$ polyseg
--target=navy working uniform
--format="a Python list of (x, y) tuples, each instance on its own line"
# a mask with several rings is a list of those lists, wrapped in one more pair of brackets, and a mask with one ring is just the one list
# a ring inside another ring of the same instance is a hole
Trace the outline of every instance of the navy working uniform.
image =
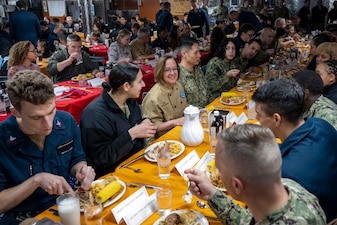
[[(44, 172), (56, 175), (62, 176), (68, 181), (70, 177), (70, 172), (73, 166), (82, 161), (86, 161), (84, 152), (81, 145), (80, 134), (78, 126), (72, 116), (65, 112), (57, 111), (54, 118), (52, 132), (46, 138), (43, 152), (41, 151), (35, 143), (25, 134), (19, 129), (15, 116), (11, 116), (5, 121), (0, 124), (0, 191), (16, 186), (38, 173)], [(34, 193), (21, 203), (4, 214), (0, 220), (0, 224), (18, 224), (20, 219), (31, 217), (45, 210), (56, 203), (57, 195), (50, 195), (40, 187)]]

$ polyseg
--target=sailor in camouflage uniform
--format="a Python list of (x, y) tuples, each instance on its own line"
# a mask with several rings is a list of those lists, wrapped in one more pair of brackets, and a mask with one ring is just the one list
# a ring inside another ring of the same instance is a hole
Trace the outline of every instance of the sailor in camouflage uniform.
[(305, 103), (306, 110), (303, 117), (315, 117), (320, 118), (328, 122), (337, 130), (337, 106), (334, 102), (327, 98), (322, 95), (323, 91), (323, 82), (319, 74), (313, 71), (309, 70), (303, 70), (305, 71), (300, 71), (293, 74), (292, 76), (296, 81), (296, 82), (300, 84), (305, 91), (306, 95), (306, 105)]
[(279, 147), (271, 130), (268, 128), (253, 124), (245, 124), (243, 125), (237, 125), (226, 129), (220, 134), (216, 149), (216, 153), (215, 164), (219, 170), (221, 179), (229, 194), (236, 199), (245, 202), (249, 208), (243, 208), (232, 201), (225, 193), (218, 190), (212, 185), (206, 175), (202, 172), (196, 169), (187, 169), (185, 172), (191, 183), (190, 189), (197, 197), (207, 201), (211, 209), (224, 224), (231, 225), (256, 224), (262, 225), (273, 224), (283, 225), (284, 224), (316, 224), (314, 225), (326, 224), (326, 218), (322, 209), (319, 204), (318, 199), (293, 180), (287, 179), (281, 179), (281, 168), (282, 160)]
[(200, 62), (201, 57), (198, 43), (195, 39), (189, 38), (183, 40), (181, 47), (181, 53), (182, 59), (180, 65), (179, 64), (180, 70), (180, 76), (178, 81), (184, 88), (186, 96), (187, 102), (189, 104), (201, 108), (205, 107), (208, 103), (207, 90), (207, 84), (206, 79), (202, 70), (198, 66)]
[(233, 39), (224, 39), (221, 43), (215, 53), (215, 57), (211, 59), (206, 68), (207, 85), (209, 100), (207, 101), (212, 102), (216, 98), (220, 96), (222, 92), (228, 91), (236, 86), (240, 72), (245, 72), (247, 66), (250, 59), (256, 55), (260, 48), (260, 42), (253, 39), (247, 43), (245, 45), (241, 52), (240, 57), (234, 58), (236, 50), (234, 45)]

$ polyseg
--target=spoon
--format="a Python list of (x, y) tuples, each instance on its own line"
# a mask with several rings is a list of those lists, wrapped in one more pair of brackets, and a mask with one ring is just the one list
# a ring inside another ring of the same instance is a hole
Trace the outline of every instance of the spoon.
[(134, 168), (127, 166), (125, 167), (123, 167), (131, 170), (133, 170), (134, 173), (142, 173), (142, 170), (139, 168)]
[(190, 188), (190, 181), (188, 181), (188, 189), (184, 196), (182, 197), (183, 201), (187, 204), (191, 204), (192, 200), (192, 194), (189, 188)]
[(199, 208), (204, 209), (208, 207), (204, 202), (198, 200), (196, 203)]

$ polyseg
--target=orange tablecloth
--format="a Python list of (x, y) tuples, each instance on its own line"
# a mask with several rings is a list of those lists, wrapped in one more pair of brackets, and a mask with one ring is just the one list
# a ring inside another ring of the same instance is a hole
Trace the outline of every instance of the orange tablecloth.
[[(214, 213), (209, 208), (201, 209), (196, 206), (196, 201), (200, 199), (193, 195), (193, 202), (189, 205), (185, 204), (182, 199), (182, 196), (187, 192), (187, 182), (179, 175), (178, 171), (174, 168), (175, 164), (185, 157), (190, 152), (195, 149), (200, 159), (209, 149), (208, 133), (205, 133), (204, 142), (198, 146), (194, 147), (186, 146), (185, 150), (182, 155), (172, 160), (170, 178), (167, 180), (171, 186), (173, 195), (172, 202), (172, 210), (179, 209), (184, 209), (186, 208), (196, 210), (204, 215), (214, 217)], [(157, 164), (150, 162), (143, 158), (129, 165), (134, 168), (141, 168), (144, 173), (135, 173), (128, 169), (120, 169), (117, 167), (116, 171), (110, 174), (120, 177), (118, 178), (125, 182), (139, 182), (149, 184), (157, 185), (164, 182), (158, 178)], [(103, 212), (103, 225), (113, 225), (117, 224), (111, 212), (112, 209), (138, 189), (139, 188), (133, 188), (127, 187), (124, 196), (114, 204), (105, 208)], [(248, 113), (246, 108), (245, 110), (245, 104), (246, 102), (236, 106), (226, 106), (222, 104), (218, 98), (208, 105), (212, 105), (217, 109), (224, 109), (235, 112), (237, 116), (242, 112)], [(180, 138), (181, 126), (177, 126), (155, 141), (170, 140), (176, 140), (182, 142)], [(54, 215), (49, 211), (47, 210), (35, 217), (41, 220), (44, 216), (50, 218), (56, 221), (60, 221), (58, 217)], [(161, 217), (156, 211), (155, 213), (142, 223), (147, 225), (153, 223)], [(123, 164), (142, 154), (144, 151), (142, 150), (121, 164)], [(209, 219), (209, 224), (214, 225), (221, 224), (221, 222)], [(85, 225), (84, 217), (81, 213), (81, 223)], [(152, 190), (148, 189), (148, 193), (151, 194), (155, 192)], [(235, 87), (232, 91), (239, 93)], [(247, 122), (256, 122), (256, 120), (251, 120)], [(253, 92), (249, 92), (251, 97)], [(54, 205), (52, 208), (57, 209)]]
[[(175, 159), (172, 160), (171, 167), (171, 174), (168, 180), (171, 186), (173, 195), (172, 204), (172, 210), (188, 208), (196, 210), (205, 215), (211, 216), (215, 216), (209, 208), (205, 209), (201, 209), (196, 206), (196, 202), (198, 198), (194, 196), (192, 204), (187, 205), (183, 202), (182, 197), (187, 192), (187, 184), (174, 167), (174, 165), (194, 149), (196, 150), (200, 159), (209, 148), (208, 136), (206, 134), (205, 136), (204, 142), (200, 145), (196, 147), (192, 147), (186, 146), (184, 153)], [(156, 163), (149, 162), (144, 157), (130, 165), (133, 167), (142, 169), (144, 173), (135, 173), (128, 169), (120, 169), (117, 167), (116, 171), (112, 174), (119, 177), (122, 181), (127, 182), (133, 181), (157, 185), (163, 181), (159, 179)], [(137, 190), (139, 189), (127, 187), (124, 196), (118, 201), (110, 206), (106, 207), (103, 212), (103, 224), (108, 225), (117, 224), (110, 210)], [(158, 139), (158, 141), (167, 140), (176, 140), (182, 142), (180, 135), (181, 128), (179, 125)], [(50, 211), (47, 210), (36, 217), (39, 219), (46, 217), (50, 218), (56, 221), (59, 221), (59, 217), (54, 216)], [(156, 212), (150, 216), (143, 224), (152, 224), (161, 216)], [(126, 162), (134, 158), (143, 153), (141, 150)], [(222, 224), (218, 221), (213, 221), (209, 220), (210, 224)], [(83, 213), (81, 214), (81, 223), (85, 225)], [(148, 189), (149, 195), (155, 192), (152, 190)], [(53, 208), (58, 209), (55, 205)]]
[(42, 73), (48, 76), (48, 77), (52, 77), (51, 76), (47, 71), (46, 66), (47, 68), (48, 62), (46, 61), (41, 61), (39, 62), (38, 62), (41, 72)]

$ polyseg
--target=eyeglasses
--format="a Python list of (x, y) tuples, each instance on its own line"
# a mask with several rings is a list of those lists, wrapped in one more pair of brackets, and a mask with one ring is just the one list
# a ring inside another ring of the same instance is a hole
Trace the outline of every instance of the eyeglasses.
[(37, 53), (37, 49), (33, 49), (35, 50), (30, 50), (27, 52), (30, 52)]
[(178, 70), (178, 68), (165, 68), (164, 71), (166, 73), (177, 72)]

